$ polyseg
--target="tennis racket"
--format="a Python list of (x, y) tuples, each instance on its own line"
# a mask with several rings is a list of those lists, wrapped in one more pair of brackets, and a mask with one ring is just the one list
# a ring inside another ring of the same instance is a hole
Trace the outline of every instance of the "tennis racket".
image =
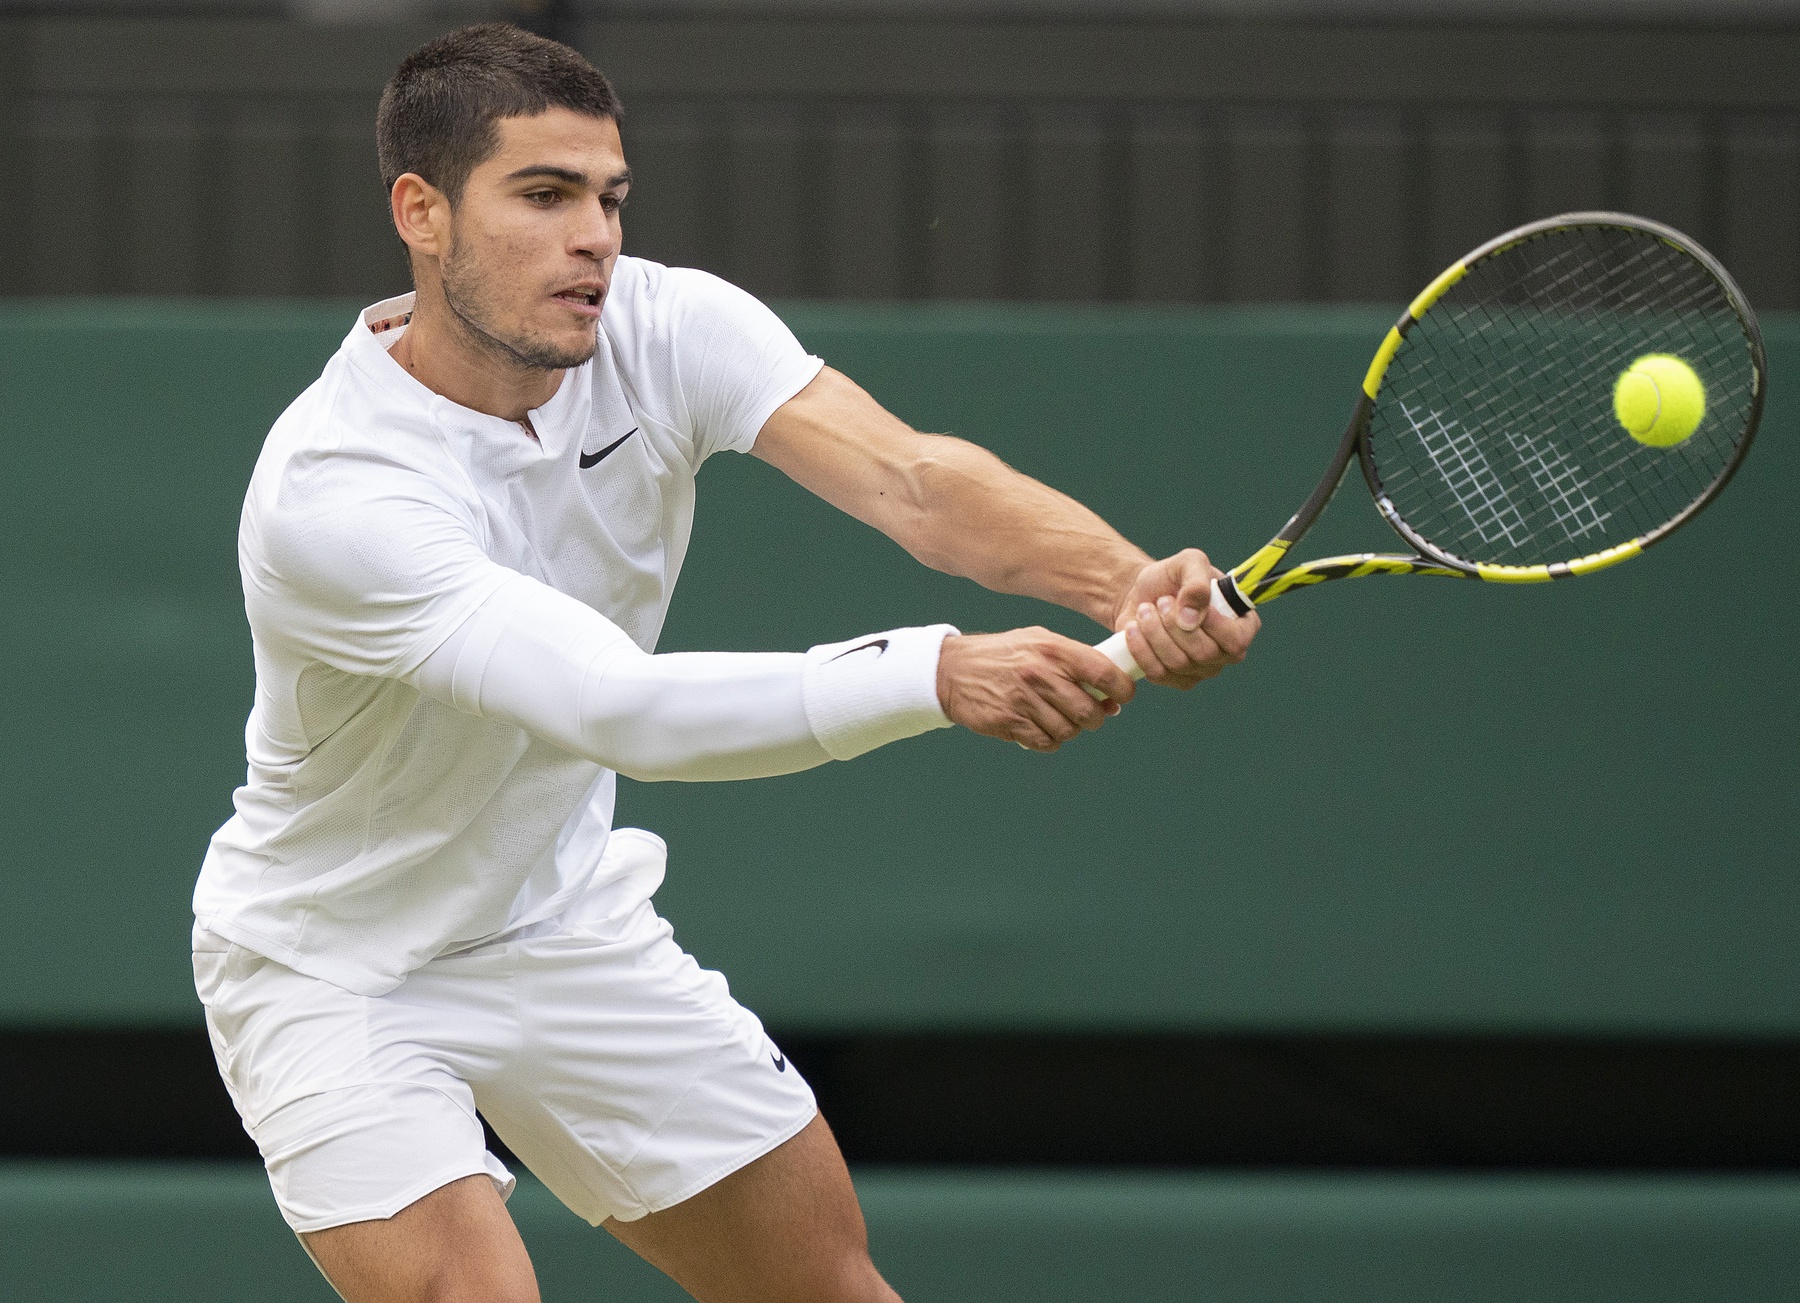
[[(1272, 540), (1214, 583), (1213, 606), (1238, 616), (1294, 590), (1332, 580), (1383, 575), (1424, 575), (1516, 584), (1583, 576), (1635, 557), (1691, 520), (1719, 495), (1745, 457), (1761, 417), (1766, 387), (1764, 349), (1754, 313), (1728, 272), (1697, 243), (1665, 225), (1625, 214), (1581, 211), (1533, 222), (1491, 240), (1445, 270), (1423, 290), (1386, 335), (1365, 375), (1347, 431), (1312, 494)], [(1704, 411), (1692, 433), (1669, 447), (1646, 442), (1626, 427), (1614, 397), (1621, 376), (1646, 354), (1679, 357), (1703, 389)], [(1286, 566), (1287, 555), (1324, 511), (1355, 459), (1380, 513), (1413, 552), (1343, 554)], [(1098, 647), (1134, 678), (1143, 676), (1120, 632)]]

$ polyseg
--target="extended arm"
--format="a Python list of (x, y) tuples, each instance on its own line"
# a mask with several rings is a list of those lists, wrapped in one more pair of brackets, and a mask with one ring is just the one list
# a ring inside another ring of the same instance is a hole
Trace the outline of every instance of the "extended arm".
[[(1242, 657), (1260, 622), (1254, 615), (1227, 621), (1208, 610), (1211, 580), (1219, 573), (1202, 553), (1191, 549), (1157, 562), (1080, 503), (1008, 466), (990, 452), (958, 438), (915, 432), (844, 376), (828, 368), (766, 422), (752, 451), (817, 495), (891, 537), (922, 563), (1002, 591), (1040, 598), (1081, 612), (1111, 630), (1126, 629), (1134, 655), (1153, 681), (1187, 687)], [(953, 660), (962, 653), (952, 643), (944, 653)]]
[(512, 577), (407, 678), (421, 692), (449, 706), (513, 725), (635, 779), (704, 781), (753, 778), (804, 770), (950, 723), (937, 701), (937, 653), (949, 626), (901, 629), (798, 653), (695, 653), (648, 656), (611, 622), (580, 602), (524, 576)]

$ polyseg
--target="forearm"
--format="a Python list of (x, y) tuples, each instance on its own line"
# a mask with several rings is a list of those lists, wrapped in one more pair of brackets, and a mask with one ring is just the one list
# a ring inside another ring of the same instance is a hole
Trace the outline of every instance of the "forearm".
[(1150, 558), (1075, 500), (1009, 467), (992, 453), (958, 438), (915, 432), (845, 377), (829, 368), (777, 412), (760, 433), (754, 452), (826, 501), (888, 535), (924, 564), (1000, 591), (1035, 597), (1078, 610), (1111, 628), (1120, 596)]
[(908, 473), (907, 511), (892, 518), (891, 536), (925, 565), (973, 580), (992, 590), (1039, 598), (1080, 612), (1110, 628), (1120, 595), (1150, 559), (1090, 509), (1057, 490), (1011, 468), (987, 450), (955, 438), (922, 435), (932, 441)]
[(846, 655), (857, 643), (816, 648), (807, 653), (698, 653), (652, 656), (641, 651), (611, 623), (573, 599), (522, 577), (505, 585), (408, 679), (426, 695), (459, 709), (508, 724), (639, 780), (713, 781), (762, 777), (802, 770), (948, 723), (936, 701), (936, 661), (943, 628), (895, 630), (875, 637), (881, 648)]

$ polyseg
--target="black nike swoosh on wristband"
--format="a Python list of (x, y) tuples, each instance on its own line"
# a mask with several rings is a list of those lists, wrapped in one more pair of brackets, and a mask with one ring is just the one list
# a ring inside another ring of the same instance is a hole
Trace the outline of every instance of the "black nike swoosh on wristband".
[(597, 464), (620, 446), (634, 434), (638, 432), (638, 426), (629, 431), (612, 443), (592, 454), (584, 453), (580, 454), (579, 461), (580, 468), (585, 470)]
[(882, 638), (877, 638), (841, 653), (825, 663), (830, 663), (861, 651), (873, 648), (877, 650), (877, 658), (886, 651), (889, 645), (889, 640)]

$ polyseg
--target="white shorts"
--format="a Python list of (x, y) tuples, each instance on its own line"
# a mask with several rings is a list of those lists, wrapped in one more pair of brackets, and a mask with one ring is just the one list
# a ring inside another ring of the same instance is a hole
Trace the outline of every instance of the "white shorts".
[[(464, 1176), (485, 1172), (508, 1195), (514, 1178), (486, 1148), (476, 1108), (517, 1156), (570, 1208), (591, 1223), (633, 1220), (683, 1201), (797, 1134), (817, 1113), (812, 1091), (716, 972), (704, 970), (673, 941), (671, 928), (644, 899), (622, 916), (594, 919), (578, 903), (552, 925), (427, 963), (384, 997), (360, 997), (196, 928), (193, 965), (217, 1060), (235, 1105), (262, 1153), (281, 1212), (296, 1233), (391, 1216), (431, 1191)], [(663, 856), (661, 839), (634, 829), (620, 829), (607, 853)]]

